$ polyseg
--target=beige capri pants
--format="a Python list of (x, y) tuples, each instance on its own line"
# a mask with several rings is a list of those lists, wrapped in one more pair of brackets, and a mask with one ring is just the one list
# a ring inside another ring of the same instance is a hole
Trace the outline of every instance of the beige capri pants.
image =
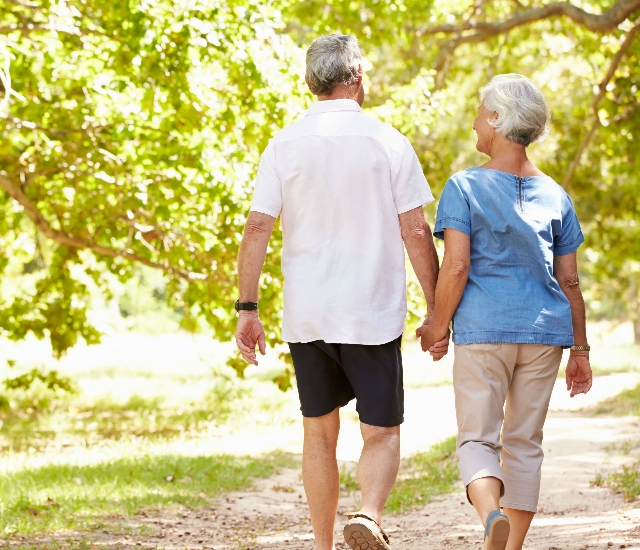
[(500, 506), (537, 513), (541, 474), (543, 427), (562, 355), (562, 349), (558, 346), (523, 344), (483, 344), (455, 345), (455, 357), (453, 369), (453, 378), (458, 429), (457, 452), (461, 474), (465, 487), (478, 478), (495, 477), (503, 482)]

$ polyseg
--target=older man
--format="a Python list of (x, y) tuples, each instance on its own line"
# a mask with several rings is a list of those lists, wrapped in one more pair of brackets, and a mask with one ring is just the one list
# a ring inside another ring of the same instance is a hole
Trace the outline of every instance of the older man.
[[(332, 34), (315, 39), (306, 53), (306, 83), (317, 99), (303, 118), (274, 136), (261, 157), (252, 204), (239, 254), (239, 315), (236, 340), (244, 359), (257, 365), (255, 345), (265, 355), (264, 330), (257, 311), (259, 279), (274, 222), (280, 215), (283, 234), (282, 265), (284, 284), (283, 340), (290, 344), (304, 424), (303, 475), (317, 550), (332, 550), (339, 491), (339, 475), (336, 456), (340, 408), (356, 397), (364, 445), (357, 469), (362, 495), (361, 511), (353, 514), (343, 531), (350, 548), (389, 549), (388, 538), (381, 527), (382, 510), (396, 478), (399, 465), (399, 427), (403, 420), (403, 384), (400, 345), (406, 314), (406, 280), (403, 241), (431, 311), (439, 262), (429, 226), (424, 218), (422, 207), (434, 200), (418, 160), (408, 140), (391, 127), (363, 114), (362, 58), (355, 36)], [(445, 354), (448, 338), (431, 350), (435, 360)]]

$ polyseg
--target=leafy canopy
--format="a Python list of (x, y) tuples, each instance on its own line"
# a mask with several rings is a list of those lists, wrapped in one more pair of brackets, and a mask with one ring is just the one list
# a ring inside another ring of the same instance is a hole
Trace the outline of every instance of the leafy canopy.
[[(100, 336), (88, 319), (88, 296), (96, 287), (108, 295), (110, 277), (127, 280), (138, 262), (166, 273), (168, 303), (182, 310), (185, 328), (209, 327), (217, 339), (230, 339), (234, 328), (235, 262), (259, 155), (272, 135), (298, 117), (312, 100), (304, 85), (304, 49), (316, 35), (329, 32), (353, 32), (359, 38), (368, 61), (366, 106), (373, 115), (396, 126), (411, 139), (436, 194), (452, 172), (480, 162), (471, 131), (480, 87), (497, 73), (520, 72), (541, 85), (554, 116), (551, 138), (531, 150), (541, 168), (566, 186), (574, 199), (588, 241), (583, 263), (598, 312), (612, 311), (640, 323), (638, 302), (640, 246), (638, 200), (640, 196), (639, 149), (633, 142), (639, 134), (640, 46), (636, 38), (640, 0), (590, 1), (578, 6), (532, 1), (367, 0), (363, 1), (147, 0), (108, 3), (91, 0), (64, 2), (0, 0), (0, 61), (4, 99), (1, 105), (0, 199), (0, 268), (5, 275), (0, 296), (0, 326), (4, 335), (18, 339), (30, 332), (49, 339), (59, 355), (81, 338), (94, 343)], [(271, 344), (278, 340), (281, 280), (279, 268), (279, 233), (273, 237), (261, 288), (261, 312)], [(414, 285), (411, 312), (414, 318), (425, 312)]]

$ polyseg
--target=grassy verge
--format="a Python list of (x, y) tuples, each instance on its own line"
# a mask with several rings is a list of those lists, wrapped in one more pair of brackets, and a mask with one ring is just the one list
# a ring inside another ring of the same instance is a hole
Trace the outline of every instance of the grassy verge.
[[(640, 460), (630, 465), (625, 465), (619, 470), (604, 476), (598, 473), (592, 484), (598, 486), (605, 486), (622, 494), (626, 501), (631, 501), (640, 498)], [(593, 414), (611, 414), (619, 416), (640, 416), (640, 384), (602, 402), (593, 409)], [(617, 445), (608, 447), (607, 451), (619, 452), (627, 456), (640, 445), (640, 441), (626, 440)]]
[(607, 475), (597, 474), (595, 480), (591, 483), (596, 486), (606, 486), (617, 492), (620, 492), (627, 501), (632, 501), (640, 498), (640, 461), (630, 465), (622, 466), (621, 470)]
[(234, 403), (248, 395), (248, 390), (237, 384), (228, 383), (223, 380), (213, 381), (204, 380), (209, 390), (200, 400), (185, 400), (181, 402), (169, 402), (165, 396), (155, 395), (145, 397), (135, 394), (123, 402), (117, 402), (110, 395), (87, 401), (83, 396), (55, 393), (41, 387), (32, 388), (28, 391), (13, 391), (0, 403), (0, 421), (2, 429), (0, 436), (0, 451), (43, 450), (62, 439), (65, 445), (91, 446), (103, 440), (118, 441), (123, 439), (142, 438), (149, 441), (189, 436), (206, 430), (210, 424), (218, 425), (225, 422), (232, 412)]
[[(385, 513), (397, 513), (423, 505), (430, 501), (433, 497), (450, 491), (459, 478), (459, 473), (455, 455), (456, 437), (451, 437), (431, 448), (428, 452), (419, 453), (410, 458), (403, 461), (394, 487), (385, 507)], [(340, 481), (342, 490), (348, 493), (359, 489), (357, 481), (352, 471), (343, 466), (340, 471)]]
[(612, 414), (620, 416), (625, 416), (629, 415), (636, 416), (640, 416), (640, 384), (634, 388), (626, 390), (617, 395), (602, 402), (593, 409), (593, 414)]
[(192, 507), (203, 506), (223, 491), (240, 489), (249, 485), (254, 478), (271, 476), (278, 467), (291, 466), (295, 463), (288, 455), (272, 454), (261, 457), (156, 455), (143, 455), (90, 465), (48, 465), (40, 468), (0, 474), (0, 532), (7, 534), (15, 532), (25, 534), (69, 528), (80, 530), (100, 527), (116, 518), (130, 516), (145, 510), (176, 504)]

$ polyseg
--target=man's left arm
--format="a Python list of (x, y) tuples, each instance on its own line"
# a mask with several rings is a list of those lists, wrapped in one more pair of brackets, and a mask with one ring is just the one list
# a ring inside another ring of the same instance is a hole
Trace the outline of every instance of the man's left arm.
[[(268, 244), (276, 218), (260, 212), (252, 211), (248, 217), (240, 247), (238, 260), (239, 298), (239, 302), (258, 302), (258, 296), (259, 282), (266, 255)], [(244, 359), (251, 364), (257, 365), (256, 352), (256, 345), (263, 356), (266, 352), (265, 332), (257, 311), (240, 310), (236, 333), (236, 343)]]
[[(427, 319), (424, 324), (427, 325), (435, 303), (435, 291), (439, 267), (438, 257), (434, 244), (431, 229), (424, 216), (423, 208), (420, 206), (399, 215), (401, 233), (409, 258), (427, 302)], [(436, 351), (431, 353), (434, 360), (438, 360), (444, 356), (448, 349), (448, 337), (436, 345)], [(422, 326), (417, 332), (418, 337), (421, 333)]]

